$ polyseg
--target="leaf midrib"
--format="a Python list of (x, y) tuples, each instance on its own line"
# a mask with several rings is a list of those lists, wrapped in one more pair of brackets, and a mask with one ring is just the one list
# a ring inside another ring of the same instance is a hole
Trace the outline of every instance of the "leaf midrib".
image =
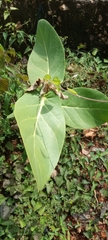
[(43, 42), (43, 44), (45, 49), (47, 61), (47, 65), (48, 75), (49, 73), (49, 67), (48, 54), (45, 42), (43, 36), (41, 29), (40, 28), (41, 35)]

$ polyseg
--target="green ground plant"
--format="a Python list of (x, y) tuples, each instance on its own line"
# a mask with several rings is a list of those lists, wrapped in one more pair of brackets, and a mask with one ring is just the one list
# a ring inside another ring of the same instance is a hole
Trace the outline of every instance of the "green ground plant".
[(18, 124), (28, 157), (30, 161), (33, 173), (37, 182), (38, 189), (41, 190), (49, 179), (57, 164), (62, 150), (65, 138), (66, 125), (75, 129), (86, 129), (98, 126), (108, 121), (108, 98), (102, 93), (94, 89), (86, 88), (78, 88), (72, 89), (68, 88), (65, 90), (61, 85), (64, 79), (65, 65), (64, 50), (61, 42), (56, 32), (46, 20), (40, 20), (38, 25), (35, 45), (28, 62), (28, 73), (31, 86), (27, 89), (25, 94), (18, 100), (15, 106), (14, 114)]
[[(80, 142), (82, 142), (81, 134), (77, 133), (72, 138), (73, 129), (67, 129), (66, 139), (56, 172), (55, 177), (50, 179), (43, 191), (38, 192), (35, 181), (32, 174), (24, 149), (20, 142), (20, 148), (17, 147), (14, 151), (12, 149), (8, 162), (6, 160), (2, 162), (2, 179), (3, 183), (2, 192), (0, 196), (1, 205), (0, 203), (0, 213), (2, 217), (0, 221), (1, 229), (0, 233), (1, 238), (8, 239), (34, 239), (38, 235), (40, 240), (51, 239), (63, 239), (67, 240), (68, 230), (70, 233), (80, 227), (85, 226), (84, 234), (88, 237), (85, 239), (92, 239), (93, 233), (97, 231), (98, 226), (97, 224), (100, 219), (99, 213), (101, 214), (103, 206), (103, 202), (97, 202), (94, 191), (98, 191), (98, 194), (103, 194), (104, 198), (107, 196), (108, 192), (103, 183), (108, 182), (108, 178), (107, 169), (108, 171), (107, 158), (108, 153), (107, 148), (105, 152), (98, 151), (98, 154), (91, 152), (89, 156), (80, 155)], [(103, 215), (104, 220), (107, 224), (107, 218)], [(9, 209), (8, 214), (6, 209), (7, 205)], [(101, 171), (104, 167), (106, 171)], [(105, 143), (104, 138), (102, 143)], [(89, 146), (89, 141), (86, 147)]]

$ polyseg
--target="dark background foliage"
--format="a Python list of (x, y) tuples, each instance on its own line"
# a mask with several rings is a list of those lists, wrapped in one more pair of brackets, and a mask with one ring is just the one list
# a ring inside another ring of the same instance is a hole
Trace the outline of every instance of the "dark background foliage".
[[(11, 11), (12, 21), (19, 24), (18, 27), (23, 28), (26, 32), (31, 34), (35, 34), (37, 23), (39, 19), (44, 18), (48, 20), (55, 28), (59, 35), (63, 36), (61, 37), (67, 36), (67, 45), (72, 49), (76, 49), (79, 44), (85, 44), (86, 50), (90, 50), (95, 47), (99, 49), (102, 56), (107, 58), (108, 54), (108, 38), (107, 34), (108, 30), (108, 11), (107, 13), (108, 5), (108, 1), (99, 1), (101, 0), (96, 1), (92, 0), (85, 1), (63, 0), (65, 1), (51, 0), (50, 1), (44, 0), (45, 1), (39, 0), (32, 0), (30, 1), (26, 0), (24, 1), (20, 0), (18, 1), (14, 0), (12, 4), (20, 10)], [(3, 17), (3, 12), (6, 8), (6, 4), (4, 0), (0, 12), (1, 17), (1, 21), (0, 25), (5, 24)], [(27, 22), (27, 24), (23, 23)]]

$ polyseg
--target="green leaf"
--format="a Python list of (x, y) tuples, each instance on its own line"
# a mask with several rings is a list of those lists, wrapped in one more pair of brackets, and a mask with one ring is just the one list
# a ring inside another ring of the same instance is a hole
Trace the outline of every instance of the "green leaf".
[(63, 146), (65, 135), (65, 122), (59, 97), (53, 93), (48, 94), (48, 98), (44, 96), (40, 99), (37, 95), (28, 93), (26, 93), (17, 101), (15, 105), (15, 109), (14, 113), (20, 130), (27, 153), (28, 157), (30, 161), (33, 173), (37, 182), (38, 190), (42, 189), (48, 180), (52, 173), (59, 159), (61, 151)]
[(20, 220), (19, 221), (21, 229), (22, 227), (23, 229), (26, 225), (26, 224), (22, 219)]
[[(62, 100), (62, 104), (64, 112), (66, 123), (67, 125), (76, 129), (86, 129), (98, 126), (108, 121), (108, 98), (102, 93), (98, 91), (93, 89), (80, 88), (76, 88), (74, 89), (77, 94), (78, 95), (72, 94), (69, 92), (64, 93), (69, 96), (67, 100)], [(102, 102), (105, 101), (107, 102)], [(100, 99), (100, 103), (99, 101)]]
[(31, 84), (33, 84), (38, 78), (43, 79), (46, 74), (49, 74), (53, 80), (54, 77), (57, 77), (61, 80), (59, 81), (63, 81), (64, 76), (65, 64), (65, 59), (64, 50), (61, 41), (59, 37), (52, 26), (45, 20), (41, 19), (38, 23), (37, 31), (36, 36), (36, 40), (35, 45), (31, 54), (29, 58), (28, 65), (28, 73)]
[(92, 55), (95, 56), (96, 56), (99, 51), (97, 48), (94, 48), (92, 52)]
[(48, 74), (47, 74), (44, 76), (44, 80), (49, 81), (51, 80), (51, 76)]
[(54, 80), (51, 81), (52, 85), (53, 83), (56, 87), (60, 87), (60, 80), (56, 77), (52, 79)]
[(76, 95), (77, 93), (72, 89), (68, 88), (67, 90), (71, 93)]
[[(87, 232), (84, 232), (84, 235), (89, 239), (93, 238), (92, 237), (92, 233), (89, 229)], [(91, 228), (92, 228), (92, 227), (91, 226)]]
[(8, 221), (3, 221), (2, 220), (1, 225), (6, 226), (10, 226), (14, 224), (12, 220), (6, 220)]
[(0, 206), (7, 198), (2, 195), (4, 194), (0, 194)]
[(14, 118), (14, 113), (13, 112), (7, 116), (7, 120), (8, 119)]
[(44, 205), (41, 209), (40, 208), (38, 212), (39, 214), (40, 215), (42, 216), (44, 213), (46, 209), (45, 210), (45, 206)]
[(33, 209), (35, 210), (33, 211), (35, 211), (39, 210), (42, 206), (42, 203), (40, 202), (36, 202), (36, 203)]
[(10, 9), (9, 11), (8, 9), (4, 11), (4, 20), (6, 20), (10, 14)]
[(12, 6), (11, 8), (10, 6), (10, 10), (18, 10), (18, 8)]
[(1, 44), (0, 45), (0, 70), (3, 70), (5, 66), (5, 61), (4, 54), (4, 50)]

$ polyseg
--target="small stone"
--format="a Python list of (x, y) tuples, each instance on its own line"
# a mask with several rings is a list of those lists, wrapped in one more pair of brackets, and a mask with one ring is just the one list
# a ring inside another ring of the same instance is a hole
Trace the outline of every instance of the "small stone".
[(102, 18), (101, 14), (99, 14), (98, 21), (99, 22), (101, 22), (103, 18)]
[(81, 6), (79, 3), (77, 3), (76, 7), (78, 10)]
[(5, 201), (0, 205), (0, 215), (3, 220), (8, 219), (10, 215), (11, 211), (11, 209), (7, 204)]

